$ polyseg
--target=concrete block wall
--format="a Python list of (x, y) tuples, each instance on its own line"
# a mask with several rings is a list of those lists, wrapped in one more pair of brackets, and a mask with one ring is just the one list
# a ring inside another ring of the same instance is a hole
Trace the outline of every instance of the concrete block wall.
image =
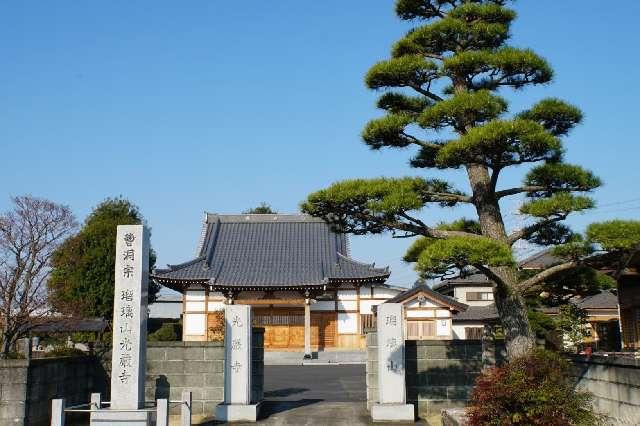
[[(214, 407), (224, 399), (224, 344), (220, 342), (147, 342), (147, 367), (145, 383), (145, 400), (150, 401), (162, 398), (179, 401), (183, 390), (190, 390), (192, 394), (192, 414), (196, 416), (212, 415)], [(170, 404), (170, 414), (180, 414), (180, 406), (176, 404)]]
[[(225, 350), (223, 342), (147, 342), (147, 369), (145, 383), (145, 400), (150, 401), (161, 398), (167, 398), (171, 400), (180, 400), (183, 390), (190, 390), (192, 394), (192, 414), (198, 419), (212, 416), (216, 406), (224, 400), (224, 368)], [(263, 367), (264, 351), (263, 347), (264, 329), (254, 327), (252, 337), (252, 398), (255, 402), (263, 399), (263, 392), (264, 372)], [(170, 404), (170, 415), (176, 415), (180, 414), (180, 406), (176, 404)]]
[[(48, 425), (50, 421), (51, 398), (65, 398), (68, 405), (87, 403), (92, 392), (101, 392), (104, 401), (109, 399), (109, 368), (111, 363), (109, 351), (103, 348), (99, 356), (84, 356), (22, 360), (0, 360), (0, 424)], [(147, 342), (147, 370), (145, 380), (145, 399), (149, 402), (162, 397), (180, 401), (182, 390), (191, 390), (193, 399), (193, 413), (196, 418), (211, 417), (217, 404), (224, 400), (224, 344), (220, 342)], [(254, 328), (252, 336), (252, 397), (255, 402), (263, 399), (264, 372), (264, 328)], [(180, 404), (170, 404), (171, 414), (180, 414)]]
[(0, 360), (0, 425), (17, 424), (23, 424), (26, 413), (26, 394), (29, 362), (25, 360)]
[(34, 359), (29, 361), (23, 360), (0, 360), (0, 424), (48, 425), (50, 421), (51, 399), (64, 397), (69, 405), (87, 402), (91, 392), (104, 390), (104, 382), (101, 378), (100, 366), (94, 357), (88, 356), (69, 357)]
[(640, 425), (640, 360), (629, 357), (601, 356), (595, 356), (588, 358), (581, 356), (572, 356), (572, 375), (575, 379), (577, 388), (593, 393), (594, 398), (593, 402), (595, 410), (606, 415), (614, 424), (627, 425)]
[[(481, 340), (433, 340), (411, 341), (407, 340), (405, 344), (405, 370), (407, 393), (407, 402), (415, 405), (418, 416), (423, 418), (440, 412), (443, 408), (464, 407), (468, 400), (476, 378), (482, 370), (483, 364), (487, 366), (487, 359), (483, 359), (483, 346)], [(366, 367), (367, 405), (369, 409), (378, 400), (377, 349), (377, 333), (367, 333), (367, 363)], [(502, 352), (494, 348), (491, 353)], [(488, 353), (486, 346), (484, 353)]]

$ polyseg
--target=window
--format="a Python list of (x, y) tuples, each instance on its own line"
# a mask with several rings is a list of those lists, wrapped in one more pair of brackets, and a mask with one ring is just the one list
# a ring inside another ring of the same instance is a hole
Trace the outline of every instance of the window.
[(466, 327), (464, 328), (465, 332), (465, 339), (475, 340), (479, 340), (482, 339), (483, 331), (483, 327)]
[(429, 321), (422, 320), (420, 321), (407, 321), (407, 339), (412, 340), (425, 340), (434, 338), (436, 334), (436, 325), (435, 321), (427, 320)]
[(467, 292), (466, 295), (466, 300), (469, 301), (492, 301), (493, 299), (493, 293), (491, 292)]

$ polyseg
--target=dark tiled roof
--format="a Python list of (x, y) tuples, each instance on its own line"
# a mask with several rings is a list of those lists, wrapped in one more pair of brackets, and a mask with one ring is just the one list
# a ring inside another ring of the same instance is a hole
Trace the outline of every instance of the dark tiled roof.
[(617, 309), (618, 305), (618, 297), (610, 291), (603, 291), (599, 293), (591, 296), (586, 297), (578, 303), (578, 306), (583, 309)]
[(330, 282), (357, 281), (384, 282), (389, 275), (389, 268), (377, 268), (373, 265), (357, 262), (349, 257), (347, 235), (333, 232), (323, 220), (306, 215), (253, 214), (241, 215), (223, 215), (207, 214), (196, 259), (178, 265), (169, 265), (169, 269), (155, 271), (153, 279), (171, 288), (178, 287), (175, 283), (207, 283), (218, 288), (250, 287), (320, 286)]
[(448, 287), (461, 286), (493, 286), (493, 281), (489, 280), (485, 275), (477, 272), (474, 270), (458, 277), (444, 280), (437, 284), (433, 286), (433, 290), (439, 291), (444, 289)]
[(523, 269), (545, 269), (563, 262), (562, 258), (556, 256), (552, 254), (550, 249), (547, 249), (535, 254), (530, 257), (519, 262), (519, 267)]
[(493, 321), (498, 320), (499, 317), (496, 308), (494, 304), (486, 306), (470, 306), (464, 311), (459, 312), (453, 316), (453, 322), (462, 321)]
[(108, 327), (108, 322), (102, 318), (90, 318), (86, 319), (60, 319), (41, 324), (33, 328), (32, 331), (38, 333), (51, 333), (74, 332), (104, 332)]
[(469, 307), (466, 304), (459, 302), (453, 298), (434, 291), (426, 285), (421, 285), (407, 290), (386, 301), (385, 303), (400, 303), (418, 293), (422, 292), (428, 295), (432, 298), (448, 306), (460, 311), (464, 311)]

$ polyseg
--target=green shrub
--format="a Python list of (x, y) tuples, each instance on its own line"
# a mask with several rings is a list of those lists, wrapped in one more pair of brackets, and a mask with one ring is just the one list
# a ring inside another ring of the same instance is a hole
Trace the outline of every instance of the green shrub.
[(179, 324), (175, 323), (164, 323), (159, 329), (152, 333), (148, 334), (148, 341), (177, 341), (181, 340), (179, 329)]
[(53, 350), (44, 354), (44, 357), (50, 358), (51, 357), (57, 357), (80, 356), (85, 356), (86, 354), (85, 352), (79, 349), (60, 346), (53, 349)]
[(601, 423), (601, 419), (592, 411), (592, 397), (590, 393), (576, 391), (569, 376), (570, 365), (555, 352), (539, 350), (530, 355), (515, 359), (501, 367), (496, 367), (486, 370), (476, 381), (476, 385), (472, 393), (468, 416), (469, 426), (490, 425), (596, 425)]
[(14, 351), (10, 351), (7, 356), (7, 359), (25, 359), (25, 357), (22, 353)]

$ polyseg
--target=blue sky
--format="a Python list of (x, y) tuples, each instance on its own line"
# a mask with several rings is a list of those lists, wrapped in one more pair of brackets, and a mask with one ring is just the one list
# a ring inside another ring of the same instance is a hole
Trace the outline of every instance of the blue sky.
[[(280, 212), (294, 212), (308, 193), (343, 178), (434, 174), (407, 167), (412, 151), (370, 151), (358, 138), (366, 121), (381, 114), (373, 108), (377, 93), (365, 89), (362, 76), (373, 63), (387, 57), (389, 48), (410, 26), (394, 17), (392, 1), (197, 1), (184, 2), (150, 1), (57, 2), (4, 1), (0, 9), (0, 146), (3, 160), (0, 169), (0, 211), (9, 208), (9, 195), (32, 194), (70, 205), (80, 220), (105, 197), (123, 195), (138, 204), (153, 230), (152, 243), (158, 253), (159, 265), (187, 260), (194, 252), (204, 211), (234, 214), (266, 200)], [(604, 5), (600, 2), (537, 0), (513, 4), (520, 16), (513, 27), (513, 45), (531, 47), (549, 60), (557, 72), (553, 84), (516, 93), (504, 91), (515, 112), (546, 96), (556, 96), (582, 107), (586, 121), (566, 140), (567, 160), (590, 167), (602, 177), (606, 185), (594, 194), (601, 207), (569, 221), (579, 230), (590, 222), (618, 217), (635, 219), (640, 211), (638, 148), (638, 54), (640, 2), (625, 0)], [(392, 267), (391, 284), (410, 285), (416, 276), (400, 259), (409, 241), (378, 237), (353, 237), (353, 257)], [(423, 216), (432, 221), (451, 220), (465, 211), (428, 209)], [(514, 214), (518, 199), (504, 204), (509, 227), (521, 222)], [(503, 187), (518, 181), (525, 168), (504, 175)], [(466, 190), (464, 176), (457, 171), (443, 175)]]

